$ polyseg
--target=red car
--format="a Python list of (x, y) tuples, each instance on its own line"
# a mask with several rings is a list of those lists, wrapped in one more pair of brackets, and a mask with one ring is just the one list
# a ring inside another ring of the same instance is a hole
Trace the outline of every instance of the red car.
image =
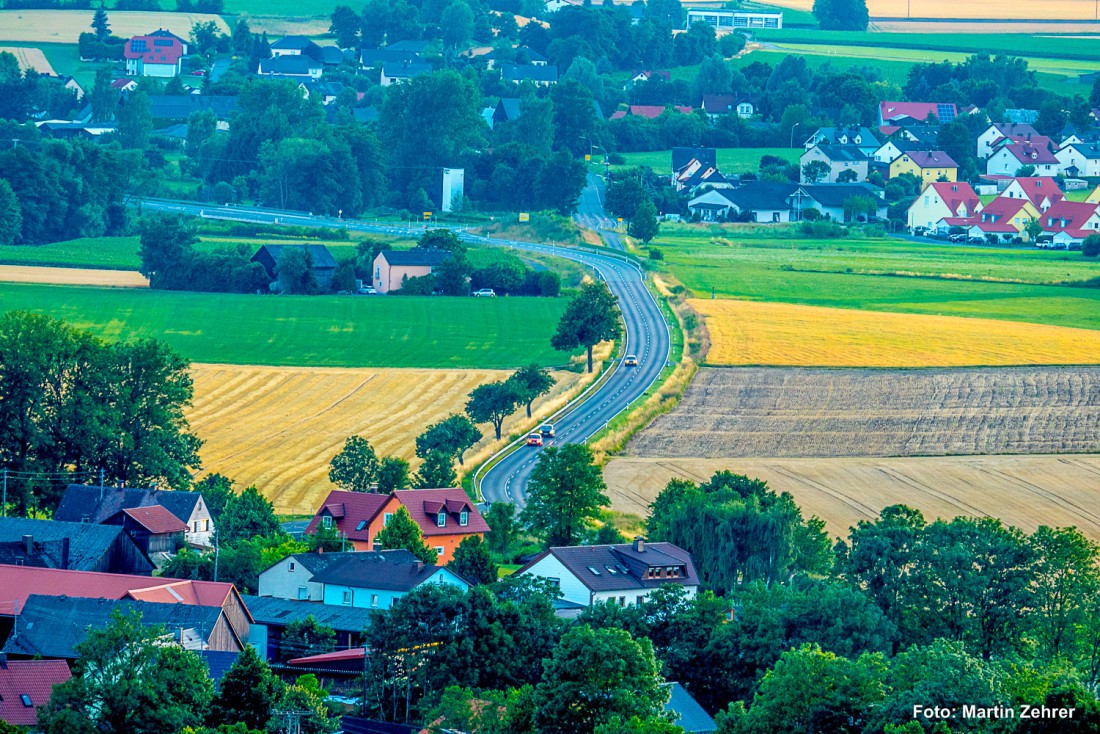
[(528, 446), (536, 446), (540, 447), (543, 446), (543, 436), (539, 433), (531, 433), (527, 435), (526, 444)]

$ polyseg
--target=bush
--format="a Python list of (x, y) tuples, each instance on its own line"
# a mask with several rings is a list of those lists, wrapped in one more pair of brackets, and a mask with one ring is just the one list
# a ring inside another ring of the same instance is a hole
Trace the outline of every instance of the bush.
[(846, 235), (846, 231), (844, 227), (840, 226), (834, 222), (822, 220), (814, 222), (808, 221), (803, 221), (800, 225), (798, 230), (800, 235), (806, 238), (815, 239), (830, 239), (841, 238)]
[(352, 293), (356, 292), (357, 280), (353, 261), (345, 261), (339, 265), (334, 274), (331, 284), (332, 291), (337, 293), (344, 292), (348, 292)]
[(809, 222), (814, 222), (821, 221), (823, 217), (822, 213), (816, 208), (811, 207), (804, 210), (802, 213), (803, 220)]
[(616, 152), (612, 152), (607, 155), (608, 162), (612, 165), (625, 165), (626, 161), (625, 157), (620, 153)]
[(660, 249), (651, 247), (648, 252), (648, 256), (650, 260), (660, 261), (664, 259), (663, 253)]
[(1100, 234), (1090, 234), (1084, 241), (1082, 247), (1082, 254), (1086, 257), (1096, 257), (1100, 252)]
[(426, 275), (417, 277), (409, 278), (405, 275), (402, 279), (402, 283), (401, 287), (397, 292), (398, 295), (408, 295), (419, 296), (432, 295), (435, 285), (436, 280), (434, 275)]

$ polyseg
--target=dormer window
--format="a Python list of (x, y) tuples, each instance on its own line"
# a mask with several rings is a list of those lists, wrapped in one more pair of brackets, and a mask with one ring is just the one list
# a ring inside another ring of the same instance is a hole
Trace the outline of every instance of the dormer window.
[(325, 515), (322, 519), (322, 524), (325, 529), (331, 529), (333, 522), (333, 518), (329, 515)]
[(464, 510), (459, 513), (459, 520), (460, 526), (464, 527), (468, 525), (469, 519), (469, 511)]
[(440, 511), (437, 515), (437, 527), (445, 527), (447, 518), (445, 511)]

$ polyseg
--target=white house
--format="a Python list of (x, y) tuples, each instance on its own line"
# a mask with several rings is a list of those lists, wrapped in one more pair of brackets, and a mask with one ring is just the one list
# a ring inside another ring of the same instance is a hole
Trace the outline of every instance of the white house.
[(321, 78), (323, 74), (323, 63), (309, 56), (301, 55), (286, 54), (261, 60), (259, 64), (257, 74), (261, 76), (279, 77), (303, 80), (309, 79), (314, 80)]
[(381, 65), (380, 76), (380, 86), (384, 87), (409, 81), (415, 77), (424, 74), (430, 74), (432, 70), (431, 64), (414, 62), (388, 62)]
[(814, 162), (824, 162), (828, 167), (828, 172), (822, 181), (812, 181), (807, 183), (835, 183), (842, 172), (853, 171), (857, 181), (865, 181), (869, 172), (869, 156), (853, 143), (848, 145), (815, 145), (800, 156), (800, 167), (803, 179), (805, 169), (808, 164)]
[(1000, 146), (987, 160), (986, 173), (990, 175), (996, 175), (1015, 176), (1021, 167), (1028, 166), (1034, 166), (1034, 176), (1054, 176), (1059, 174), (1061, 167), (1061, 163), (1049, 149), (1042, 145), (1036, 145), (1030, 142), (1023, 143), (1013, 143)]
[(321, 601), (323, 597), (323, 584), (314, 581), (314, 576), (345, 555), (345, 553), (302, 553), (289, 556), (274, 564), (259, 575), (258, 596), (300, 601)]
[(668, 583), (682, 586), (691, 598), (698, 592), (699, 580), (690, 555), (684, 550), (669, 543), (648, 543), (637, 537), (632, 544), (554, 547), (540, 554), (516, 573), (550, 579), (559, 587), (561, 600), (585, 606), (603, 602), (612, 602), (625, 606), (641, 603), (656, 589)]
[(139, 76), (169, 78), (179, 75), (182, 68), (182, 58), (186, 52), (186, 45), (177, 37), (165, 31), (159, 31), (152, 34), (133, 37), (125, 42), (123, 53), (127, 76)]
[(1100, 177), (1100, 144), (1092, 143), (1071, 143), (1054, 153), (1060, 164), (1061, 171), (1064, 175), (1072, 177)]
[(321, 597), (324, 604), (373, 609), (386, 609), (411, 590), (423, 584), (448, 584), (467, 591), (471, 584), (444, 567), (424, 563), (405, 550), (350, 553), (341, 554), (341, 558), (313, 576), (313, 581), (322, 585)]
[(992, 125), (979, 135), (976, 144), (977, 148), (976, 153), (978, 158), (987, 159), (994, 151), (994, 143), (1007, 139), (1009, 142), (1018, 143), (1028, 142), (1032, 136), (1039, 137), (1038, 131), (1029, 124), (996, 123)]
[(1040, 212), (1044, 212), (1063, 199), (1065, 195), (1052, 177), (1019, 177), (1012, 180), (999, 195), (1011, 199), (1025, 199), (1030, 201)]

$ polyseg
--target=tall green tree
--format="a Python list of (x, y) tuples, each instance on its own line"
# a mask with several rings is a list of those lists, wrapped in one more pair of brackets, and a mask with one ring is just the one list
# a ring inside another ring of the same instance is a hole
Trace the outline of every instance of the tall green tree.
[(406, 549), (423, 562), (431, 564), (437, 560), (437, 553), (424, 542), (422, 531), (404, 507), (399, 507), (373, 541), (375, 548), (381, 550), (389, 550)]
[(500, 441), (503, 421), (514, 411), (520, 400), (515, 384), (506, 380), (481, 385), (474, 389), (469, 395), (465, 409), (468, 416), (476, 423), (491, 422), (494, 427), (496, 439)]
[(575, 210), (581, 193), (586, 183), (586, 170), (583, 160), (575, 157), (565, 150), (560, 150), (550, 156), (535, 177), (535, 191), (539, 201), (546, 208), (555, 210), (563, 216), (568, 216)]
[(382, 458), (379, 464), (376, 483), (378, 493), (387, 494), (395, 490), (407, 489), (411, 484), (409, 463), (398, 457), (388, 456)]
[(594, 630), (586, 625), (571, 630), (563, 636), (550, 659), (545, 662), (542, 680), (535, 688), (535, 722), (539, 731), (548, 734), (574, 734), (578, 732), (590, 732), (616, 718), (649, 717), (658, 714), (668, 698), (668, 689), (663, 688), (652, 646), (648, 639), (633, 640), (626, 631), (613, 629)]
[(424, 457), (424, 461), (417, 473), (415, 485), (417, 489), (426, 489), (452, 487), (457, 484), (457, 476), (454, 466), (454, 458), (452, 454), (437, 450), (429, 450)]
[(520, 402), (525, 404), (527, 417), (532, 417), (532, 403), (539, 397), (549, 393), (554, 384), (555, 380), (548, 370), (536, 364), (532, 364), (521, 368), (507, 379), (516, 386)]
[(295, 658), (335, 651), (336, 638), (334, 629), (318, 621), (310, 614), (305, 620), (297, 620), (287, 624), (280, 641), (279, 650), (279, 658), (282, 663)]
[(360, 16), (352, 9), (345, 5), (337, 5), (330, 15), (331, 22), (329, 32), (335, 34), (337, 46), (343, 49), (354, 48), (357, 44), (361, 26)]
[(1082, 659), (1081, 651), (1082, 631), (1090, 625), (1090, 611), (1100, 599), (1100, 547), (1075, 528), (1051, 528), (1041, 525), (1028, 540), (1034, 558), (1033, 577), (1028, 605), (1032, 610), (1031, 627), (1040, 647), (1040, 653), (1045, 660), (1070, 659)]
[(101, 6), (95, 10), (91, 26), (95, 34), (97, 40), (101, 42), (106, 41), (110, 36), (110, 27), (107, 14), (104, 6)]
[(430, 451), (438, 451), (457, 458), (462, 465), (464, 452), (482, 438), (482, 434), (466, 415), (452, 414), (443, 420), (432, 425), (416, 438), (416, 455), (424, 459)]
[(250, 486), (241, 493), (232, 497), (228, 502), (217, 527), (218, 539), (220, 543), (231, 543), (235, 541), (279, 535), (281, 531), (272, 503), (259, 493), (255, 486)]
[(605, 492), (606, 488), (601, 471), (596, 465), (591, 449), (582, 444), (567, 444), (561, 447), (547, 447), (540, 453), (528, 484), (528, 502), (519, 515), (524, 524), (543, 540), (546, 546), (568, 546), (577, 544), (583, 535), (589, 521), (597, 517), (600, 508), (611, 506)]
[(476, 535), (472, 535), (463, 539), (456, 549), (453, 560), (446, 567), (474, 585), (482, 585), (496, 583), (498, 576), (497, 566), (493, 561), (486, 543), (482, 538)]
[(822, 29), (827, 30), (843, 30), (866, 31), (869, 21), (869, 15), (866, 0), (814, 0), (813, 7), (813, 13)]
[(88, 95), (88, 102), (91, 107), (93, 120), (99, 122), (106, 122), (112, 120), (119, 100), (119, 94), (112, 88), (113, 76), (110, 67), (100, 67), (96, 72), (94, 85)]
[(585, 347), (587, 355), (587, 367), (589, 372), (593, 372), (593, 358), (592, 354), (594, 346), (602, 341), (618, 339), (622, 334), (621, 318), (616, 298), (604, 283), (592, 282), (584, 285), (578, 295), (569, 303), (551, 339), (551, 345), (556, 349), (562, 351), (571, 351), (579, 347)]
[(488, 548), (506, 562), (510, 562), (510, 554), (519, 537), (522, 527), (517, 518), (514, 504), (506, 502), (493, 502), (483, 516), (490, 529), (487, 540)]
[(22, 216), (20, 204), (10, 184), (5, 179), (0, 179), (0, 245), (14, 245), (21, 239), (22, 225)]
[(250, 54), (252, 50), (254, 41), (253, 36), (246, 18), (242, 16), (239, 16), (234, 26), (231, 41), (231, 48), (236, 56), (246, 56)]
[(247, 644), (220, 682), (218, 693), (211, 708), (211, 721), (216, 724), (230, 724), (243, 723), (250, 729), (265, 730), (282, 695), (283, 684), (271, 670), (267, 663), (261, 659), (253, 646)]
[(647, 201), (638, 207), (635, 216), (628, 225), (628, 234), (640, 240), (647, 245), (659, 232), (660, 225), (657, 219), (657, 209), (652, 203)]
[(343, 447), (333, 458), (330, 463), (329, 479), (340, 488), (349, 491), (370, 492), (378, 476), (380, 465), (376, 452), (367, 440), (359, 435), (347, 438)]
[(124, 615), (116, 611), (106, 628), (88, 630), (86, 638), (75, 647), (78, 657), (72, 679), (55, 687), (48, 703), (40, 708), (38, 730), (46, 734), (177, 734), (185, 728), (201, 725), (211, 701), (212, 686), (203, 661), (195, 653), (164, 642), (164, 627), (142, 625), (140, 613)]
[(117, 125), (119, 139), (123, 147), (143, 149), (148, 143), (149, 136), (153, 128), (153, 120), (151, 110), (151, 104), (148, 94), (138, 91), (128, 97), (124, 105), (119, 108)]
[(474, 27), (474, 13), (467, 2), (463, 0), (452, 0), (443, 11), (440, 24), (444, 43), (447, 47), (457, 50), (462, 48), (468, 43), (472, 36)]

